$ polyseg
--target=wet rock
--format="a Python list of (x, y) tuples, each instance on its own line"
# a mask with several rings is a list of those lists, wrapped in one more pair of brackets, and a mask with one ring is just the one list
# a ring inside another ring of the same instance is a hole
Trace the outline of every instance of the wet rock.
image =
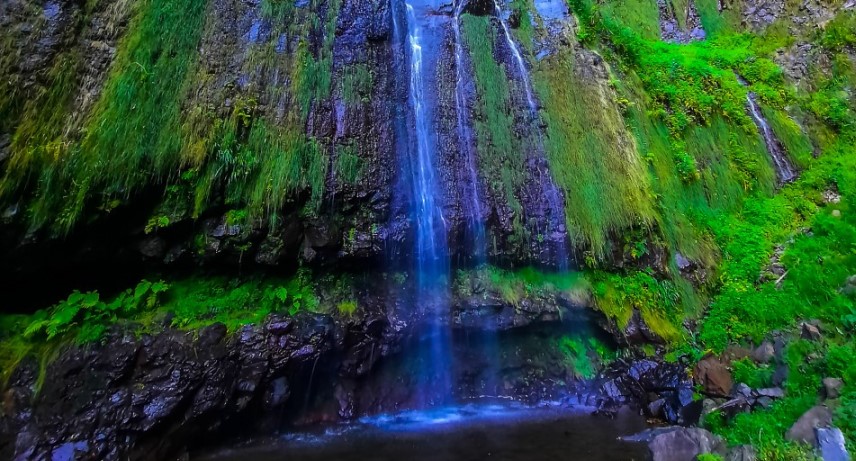
[(661, 36), (663, 40), (675, 43), (687, 43), (705, 39), (706, 34), (702, 26), (701, 21), (693, 1), (686, 2), (686, 11), (679, 11), (675, 10), (675, 3), (671, 3), (664, 0), (658, 0), (658, 6), (660, 14), (660, 26)]
[(824, 378), (822, 381), (823, 393), (824, 397), (828, 399), (837, 399), (841, 394), (841, 390), (844, 384), (842, 379), (837, 378)]
[(731, 345), (726, 348), (721, 355), (721, 359), (723, 362), (730, 363), (734, 361), (741, 360), (751, 356), (753, 351), (744, 347), (735, 345)]
[(808, 322), (804, 322), (801, 326), (801, 338), (806, 340), (815, 341), (819, 341), (822, 337), (821, 331), (817, 325)]
[(778, 386), (783, 386), (785, 383), (789, 375), (789, 367), (785, 364), (779, 364), (776, 368), (771, 379), (773, 385)]
[(649, 443), (649, 448), (653, 461), (687, 461), (694, 460), (699, 454), (717, 454), (722, 456), (726, 455), (726, 446), (723, 440), (706, 430), (699, 428), (681, 428), (676, 430), (658, 435)]
[(659, 413), (661, 418), (673, 424), (692, 424), (700, 417), (702, 409), (702, 401), (693, 401), (693, 384), (686, 372), (686, 368), (683, 364), (671, 363), (648, 359), (632, 361), (619, 360), (613, 363), (598, 376), (593, 385), (596, 400), (595, 404), (601, 413), (614, 414), (620, 406), (629, 405), (645, 408), (649, 411)]
[(779, 399), (784, 398), (785, 394), (783, 388), (774, 387), (776, 388), (767, 388), (759, 389), (755, 391), (755, 395), (762, 397), (767, 397), (773, 399)]
[(744, 383), (740, 383), (735, 386), (734, 385), (733, 394), (735, 397), (752, 398), (752, 390), (749, 386)]
[(823, 461), (850, 461), (850, 456), (847, 450), (844, 436), (841, 430), (837, 428), (817, 428), (815, 431), (818, 444), (818, 448)]
[(742, 446), (733, 447), (729, 449), (725, 458), (725, 461), (756, 461), (757, 457), (757, 452), (753, 446), (749, 445), (740, 445)]
[(163, 239), (153, 236), (143, 240), (139, 246), (140, 253), (147, 258), (156, 259), (162, 259), (166, 249), (166, 243)]
[(787, 440), (796, 442), (805, 443), (815, 446), (817, 445), (817, 439), (815, 429), (829, 427), (832, 421), (832, 413), (826, 406), (815, 406), (802, 415), (792, 426), (787, 432), (785, 436)]
[(766, 341), (757, 348), (752, 352), (751, 356), (754, 361), (761, 364), (767, 364), (771, 362), (775, 356), (775, 350), (773, 344), (767, 341)]
[(638, 346), (646, 344), (664, 344), (665, 342), (661, 337), (651, 330), (642, 317), (638, 309), (634, 309), (631, 317), (626, 326), (623, 330), (618, 329), (614, 324), (608, 327), (613, 333), (613, 335), (619, 344), (631, 346)]
[(733, 387), (733, 382), (730, 370), (715, 356), (706, 356), (696, 365), (693, 373), (696, 384), (702, 386), (703, 392), (709, 395), (715, 396), (726, 397), (730, 395)]

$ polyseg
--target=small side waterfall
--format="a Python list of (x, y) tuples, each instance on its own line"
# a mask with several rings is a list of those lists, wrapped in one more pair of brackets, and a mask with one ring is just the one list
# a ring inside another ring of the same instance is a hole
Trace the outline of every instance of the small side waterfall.
[(457, 122), (458, 143), (467, 168), (467, 178), (470, 182), (465, 186), (468, 194), (469, 208), (469, 229), (473, 246), (472, 253), (476, 265), (482, 265), (486, 260), (486, 246), (485, 227), (482, 221), (482, 209), (476, 160), (473, 145), (474, 139), (472, 129), (469, 123), (469, 113), (466, 100), (466, 81), (464, 55), (460, 25), (460, 17), (466, 4), (466, 0), (458, 0), (454, 13), (452, 24), (454, 35), (454, 46), (456, 77), (455, 92), (455, 99)]
[(541, 129), (539, 125), (539, 110), (535, 97), (528, 69), (518, 46), (512, 37), (508, 24), (498, 0), (494, 0), (495, 13), (501, 26), (506, 43), (511, 52), (527, 101), (531, 124), (537, 151), (541, 156), (529, 160), (531, 170), (536, 171), (541, 197), (547, 202), (550, 214), (547, 218), (547, 228), (539, 231), (550, 235), (550, 241), (556, 242), (552, 257), (560, 271), (568, 270), (570, 256), (565, 242), (567, 234), (566, 229), (563, 200), (560, 192), (553, 182), (543, 155), (545, 149)]
[(757, 105), (755, 92), (747, 92), (747, 106), (751, 115), (765, 142), (768, 151), (772, 159), (779, 180), (784, 183), (794, 180), (797, 176), (796, 170), (791, 163), (778, 140)]
[[(748, 111), (764, 140), (768, 152), (773, 162), (779, 181), (785, 183), (792, 181), (797, 177), (797, 172), (763, 115), (756, 101), (757, 96), (753, 91), (747, 91), (747, 107)], [(744, 87), (748, 87), (748, 82), (739, 75), (735, 73), (736, 80)]]
[(518, 70), (519, 75), (523, 83), (529, 109), (532, 115), (537, 118), (538, 107), (533, 95), (533, 91), (527, 67), (520, 51), (513, 39), (511, 35), (507, 21), (501, 8), (497, 0), (494, 0), (495, 11), (504, 34), (505, 39), (511, 51)]

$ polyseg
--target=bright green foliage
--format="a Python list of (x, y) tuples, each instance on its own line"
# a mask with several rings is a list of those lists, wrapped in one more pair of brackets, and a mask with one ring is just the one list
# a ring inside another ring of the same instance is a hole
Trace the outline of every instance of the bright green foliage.
[(565, 191), (566, 217), (571, 238), (575, 243), (590, 246), (598, 256), (602, 255), (611, 233), (633, 226), (647, 226), (653, 219), (652, 198), (642, 162), (638, 154), (633, 138), (626, 129), (620, 113), (615, 108), (613, 92), (602, 82), (580, 76), (575, 70), (577, 66), (572, 50), (568, 49), (557, 55), (549, 57), (540, 62), (535, 78), (536, 88), (543, 105), (542, 117), (548, 128), (544, 142), (554, 181)]
[(705, 453), (706, 454), (701, 454), (696, 457), (697, 461), (724, 461), (724, 459), (719, 455), (715, 454)]
[[(223, 277), (195, 277), (167, 282), (142, 280), (136, 287), (128, 289), (106, 301), (96, 292), (83, 293), (75, 291), (67, 299), (48, 309), (39, 311), (31, 316), (15, 315), (0, 315), (0, 385), (4, 384), (21, 361), (30, 355), (38, 361), (40, 369), (38, 388), (45, 374), (46, 367), (69, 342), (82, 344), (100, 341), (111, 326), (116, 325), (138, 332), (157, 332), (163, 328), (165, 320), (169, 318), (172, 328), (194, 331), (220, 321), (232, 333), (244, 325), (260, 323), (270, 313), (293, 315), (301, 311), (315, 311), (320, 307), (307, 271), (300, 271), (291, 279), (263, 278), (236, 279)], [(357, 307), (355, 303), (344, 302), (339, 306), (342, 315), (351, 315)]]
[(456, 292), (461, 296), (469, 296), (474, 285), (491, 292), (499, 294), (503, 301), (516, 306), (523, 298), (559, 293), (572, 298), (578, 298), (582, 304), (587, 297), (588, 285), (582, 274), (573, 272), (559, 273), (543, 272), (531, 267), (524, 268), (514, 271), (507, 270), (492, 266), (487, 266), (470, 271), (459, 271), (456, 278)]
[(658, 280), (648, 273), (638, 272), (622, 275), (600, 272), (596, 272), (590, 275), (596, 308), (615, 321), (620, 328), (625, 328), (632, 317), (634, 309), (638, 311), (644, 321), (652, 331), (668, 342), (675, 342), (683, 336), (680, 324), (686, 313), (691, 313), (692, 299), (688, 295), (682, 296), (682, 290), (672, 280)]
[(336, 157), (334, 170), (338, 176), (338, 179), (346, 184), (357, 185), (363, 174), (364, 160), (360, 157), (356, 151), (356, 146), (352, 145), (346, 145), (344, 146), (337, 146), (336, 153)]
[(471, 60), (478, 97), (474, 110), (473, 120), (477, 141), (479, 169), (481, 175), (487, 178), (486, 185), (491, 188), (496, 196), (504, 198), (512, 214), (516, 229), (522, 230), (522, 206), (517, 196), (527, 178), (524, 170), (525, 150), (520, 140), (515, 135), (515, 106), (512, 99), (511, 82), (503, 66), (494, 58), (494, 43), (496, 39), (496, 31), (492, 28), (488, 17), (482, 17), (466, 14), (461, 17), (463, 38)]
[(824, 28), (822, 34), (821, 43), (825, 48), (836, 51), (839, 51), (847, 47), (852, 47), (856, 46), (856, 14), (852, 11), (844, 11), (831, 20)]
[(772, 378), (774, 370), (772, 366), (762, 364), (760, 365), (747, 358), (733, 362), (731, 365), (734, 381), (740, 383), (744, 383), (754, 389), (765, 388), (773, 387)]
[(373, 76), (370, 67), (364, 63), (355, 64), (347, 68), (342, 71), (342, 79), (340, 80), (342, 96), (345, 102), (350, 104), (354, 104), (366, 101), (371, 95), (371, 91), (373, 87)]
[(626, 25), (638, 33), (643, 38), (650, 40), (658, 40), (660, 36), (659, 13), (656, 0), (621, 0), (617, 1), (610, 1), (604, 2), (601, 6), (601, 13), (612, 20)]
[[(323, 17), (313, 14), (318, 5), (314, 2), (307, 8), (296, 8), (289, 2), (264, 1), (261, 6), (262, 16), (271, 21), (274, 26), (267, 40), (250, 44), (242, 72), (254, 76), (246, 90), (238, 97), (228, 117), (223, 118), (197, 107), (184, 116), (183, 126), (186, 148), (182, 158), (198, 175), (194, 187), (194, 216), (203, 212), (212, 200), (223, 199), (227, 204), (245, 207), (253, 217), (268, 217), (274, 225), (277, 213), (288, 201), (307, 191), (310, 208), (316, 210), (321, 204), (329, 163), (327, 151), (317, 140), (306, 137), (305, 128), (311, 106), (331, 96), (332, 62), (332, 48), (339, 2), (331, 1)], [(348, 101), (363, 97), (372, 80), (366, 68), (358, 66), (348, 73), (341, 90)], [(308, 37), (318, 33), (323, 40), (316, 53), (312, 52)], [(292, 37), (300, 37), (295, 50), (283, 50), (280, 40), (289, 43)], [(285, 108), (283, 115), (278, 113), (277, 107)], [(281, 79), (286, 79), (290, 85), (282, 85)], [(261, 105), (267, 106), (267, 111), (260, 110)]]
[(591, 378), (595, 375), (596, 371), (589, 354), (589, 350), (582, 338), (574, 336), (562, 336), (559, 341), (559, 348), (564, 354), (567, 360), (577, 375), (584, 378)]
[(23, 337), (30, 339), (42, 338), (49, 341), (57, 337), (64, 337), (76, 330), (76, 341), (82, 343), (99, 340), (110, 325), (122, 318), (128, 318), (146, 310), (152, 310), (159, 306), (163, 294), (170, 287), (163, 281), (153, 283), (145, 280), (132, 289), (127, 289), (109, 302), (102, 302), (98, 292), (81, 293), (76, 291), (65, 300), (47, 310), (38, 311), (24, 330)]
[[(133, 4), (128, 30), (118, 43), (117, 54), (98, 100), (88, 113), (73, 114), (70, 106), (80, 83), (81, 51), (73, 45), (54, 58), (45, 89), (25, 103), (12, 101), (19, 96), (11, 94), (0, 102), (0, 108), (14, 124), (18, 113), (22, 116), (12, 139), (12, 156), (0, 182), (0, 199), (7, 203), (18, 202), (25, 207), (34, 229), (49, 226), (61, 234), (71, 230), (83, 214), (95, 209), (108, 213), (145, 187), (181, 188), (181, 194), (168, 194), (172, 202), (184, 201), (196, 217), (211, 205), (224, 204), (248, 210), (255, 217), (272, 217), (289, 200), (308, 201), (313, 210), (320, 206), (329, 165), (327, 150), (305, 134), (307, 117), (312, 106), (332, 94), (332, 46), (339, 1), (326, 2), (321, 18), (314, 11), (320, 7), (298, 8), (287, 2), (261, 2), (261, 15), (275, 26), (265, 40), (249, 44), (240, 72), (251, 77), (245, 88), (205, 91), (211, 80), (204, 63), (197, 63), (199, 44), (208, 29), (222, 28), (212, 18), (206, 26), (208, 0), (147, 0)], [(373, 82), (365, 66), (350, 73), (343, 91), (348, 99), (367, 92)], [(88, 2), (83, 12), (75, 17), (79, 27), (88, 27), (91, 12), (97, 2)], [(11, 56), (0, 61), (0, 76), (15, 58)], [(216, 113), (223, 100), (229, 97), (229, 113)], [(67, 124), (83, 122), (81, 134)], [(152, 230), (163, 226), (155, 220)]]
[[(205, 0), (187, 0), (179, 1), (149, 0), (136, 5), (136, 12), (129, 26), (129, 34), (123, 39), (109, 77), (85, 128), (85, 133), (79, 144), (34, 146), (32, 152), (37, 153), (46, 148), (51, 157), (43, 167), (31, 211), (34, 224), (55, 223), (59, 230), (68, 231), (75, 223), (93, 189), (110, 196), (126, 196), (162, 174), (177, 167), (180, 139), (175, 128), (180, 123), (180, 104), (184, 78), (193, 62), (204, 16)], [(6, 194), (15, 192), (25, 171), (9, 170), (10, 175), (4, 181), (3, 187)], [(55, 140), (34, 138), (33, 141), (50, 142)], [(21, 151), (14, 155), (26, 156), (28, 151)]]
[(225, 324), (230, 331), (234, 331), (244, 325), (258, 323), (271, 313), (285, 313), (293, 315), (302, 310), (313, 311), (317, 309), (318, 302), (309, 280), (310, 275), (306, 272), (301, 272), (291, 280), (253, 278), (244, 280), (219, 277), (192, 278), (173, 282), (171, 289), (159, 312), (173, 314), (172, 325), (180, 329), (194, 330), (218, 322)]

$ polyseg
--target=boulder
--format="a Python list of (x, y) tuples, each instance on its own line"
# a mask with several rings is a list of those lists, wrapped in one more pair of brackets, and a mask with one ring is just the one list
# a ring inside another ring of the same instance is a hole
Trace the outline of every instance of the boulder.
[(801, 338), (806, 340), (813, 341), (817, 341), (821, 339), (822, 335), (818, 326), (808, 322), (804, 322), (801, 326)]
[(830, 377), (822, 379), (823, 394), (826, 399), (835, 399), (840, 397), (842, 387), (844, 383), (841, 379), (837, 378), (828, 378)]
[(759, 397), (767, 397), (773, 399), (779, 399), (784, 398), (785, 394), (783, 389), (778, 387), (769, 388), (757, 389), (754, 393)]
[(850, 457), (846, 447), (846, 442), (840, 429), (836, 428), (817, 428), (815, 432), (818, 443), (818, 448), (823, 461), (850, 461)]
[(751, 356), (754, 361), (761, 364), (766, 364), (771, 362), (775, 356), (775, 349), (772, 343), (768, 342), (764, 342), (757, 348), (752, 352)]
[(787, 440), (802, 443), (806, 443), (815, 446), (817, 445), (817, 438), (815, 433), (815, 429), (829, 427), (832, 421), (832, 413), (827, 407), (819, 405), (810, 409), (799, 418), (787, 432), (785, 436)]
[(730, 395), (733, 387), (733, 380), (730, 370), (715, 356), (709, 355), (701, 360), (696, 366), (694, 370), (694, 378), (697, 384), (701, 386), (705, 394), (715, 396), (726, 397)]
[(726, 456), (726, 445), (722, 439), (706, 430), (699, 428), (681, 428), (658, 435), (649, 443), (649, 448), (653, 461), (691, 461), (696, 459), (698, 455), (711, 453)]

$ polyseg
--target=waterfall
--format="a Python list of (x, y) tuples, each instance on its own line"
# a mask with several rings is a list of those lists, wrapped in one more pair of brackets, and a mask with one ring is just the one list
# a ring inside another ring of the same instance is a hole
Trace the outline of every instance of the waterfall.
[[(413, 248), (414, 270), (417, 281), (414, 301), (422, 313), (429, 328), (421, 344), (421, 375), (417, 390), (421, 405), (436, 404), (445, 400), (450, 396), (450, 385), (451, 335), (443, 316), (448, 314), (448, 287), (449, 258), (447, 246), (447, 226), (440, 207), (440, 199), (443, 195), (439, 187), (434, 162), (436, 151), (436, 132), (432, 125), (432, 103), (427, 97), (427, 85), (423, 30), (413, 4), (393, 0), (393, 31), (398, 43), (403, 44), (408, 70), (408, 101), (409, 117), (412, 134), (402, 146), (402, 161), (409, 163), (411, 198), (410, 214), (415, 225), (414, 234), (415, 243)], [(400, 4), (404, 6), (405, 31), (400, 24)]]
[(747, 93), (747, 106), (751, 115), (763, 138), (768, 151), (772, 159), (778, 178), (784, 183), (792, 181), (797, 175), (795, 170), (783, 149), (768, 124), (756, 102), (756, 95), (751, 91)]
[[(552, 249), (553, 253), (552, 258), (561, 272), (568, 269), (570, 258), (565, 241), (566, 233), (566, 228), (564, 220), (564, 207), (561, 194), (551, 178), (546, 162), (542, 157), (535, 160), (533, 167), (537, 174), (540, 194), (548, 204), (550, 215), (547, 220), (547, 228), (542, 231), (551, 235), (551, 240), (556, 242), (556, 247)], [(529, 76), (529, 72), (519, 48), (513, 39), (508, 25), (498, 0), (494, 0), (495, 13), (500, 23), (506, 43), (512, 54), (513, 59), (526, 96), (533, 131), (536, 135), (535, 140), (537, 153), (544, 154), (544, 145), (541, 128), (538, 124), (539, 116), (537, 103), (534, 97), (532, 84)]]
[(530, 112), (537, 119), (538, 108), (534, 97), (531, 83), (529, 77), (528, 71), (521, 53), (512, 37), (506, 20), (504, 17), (503, 12), (497, 0), (494, 0), (495, 11), (504, 34), (505, 39), (511, 51), (518, 70), (519, 75), (524, 84), (524, 88)]
[[(789, 182), (796, 178), (797, 174), (795, 169), (791, 163), (778, 140), (761, 112), (756, 100), (756, 93), (749, 91), (747, 93), (747, 108), (754, 122), (763, 138), (769, 154), (772, 159), (779, 180), (783, 183)], [(749, 85), (747, 81), (739, 75), (735, 73), (735, 77), (740, 84), (745, 87)]]
[(460, 16), (466, 4), (466, 0), (459, 0), (455, 8), (453, 22), (455, 63), (456, 73), (455, 98), (457, 121), (458, 142), (467, 166), (467, 178), (470, 182), (466, 186), (470, 204), (469, 215), (469, 229), (472, 235), (472, 254), (477, 265), (484, 263), (486, 259), (486, 249), (485, 228), (482, 222), (482, 211), (476, 160), (473, 150), (473, 136), (469, 121), (469, 113), (467, 109), (466, 100), (464, 57), (465, 52), (463, 47), (460, 26)]
[(446, 228), (442, 213), (435, 200), (438, 194), (433, 162), (433, 144), (432, 139), (435, 135), (430, 123), (425, 92), (423, 56), (421, 38), (421, 29), (417, 22), (413, 6), (406, 2), (410, 67), (410, 103), (414, 118), (416, 162), (412, 170), (414, 191), (417, 247), (416, 252), (420, 276), (427, 277), (439, 275), (438, 270), (445, 265), (445, 242)]

